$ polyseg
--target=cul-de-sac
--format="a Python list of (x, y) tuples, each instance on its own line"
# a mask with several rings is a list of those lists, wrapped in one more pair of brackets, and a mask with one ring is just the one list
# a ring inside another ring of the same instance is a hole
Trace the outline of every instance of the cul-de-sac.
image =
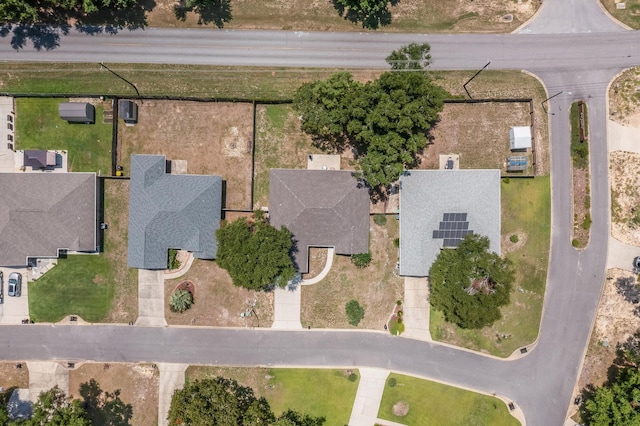
[(640, 424), (640, 32), (640, 0), (72, 0), (0, 1), (0, 425), (389, 426), (443, 425), (623, 426)]

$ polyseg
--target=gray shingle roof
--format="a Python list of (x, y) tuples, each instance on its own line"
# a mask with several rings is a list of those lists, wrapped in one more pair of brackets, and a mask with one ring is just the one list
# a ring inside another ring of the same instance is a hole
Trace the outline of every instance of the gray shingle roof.
[(302, 274), (308, 272), (308, 247), (335, 247), (336, 253), (348, 255), (369, 252), (369, 199), (368, 188), (356, 179), (350, 171), (307, 170), (301, 169), (271, 169), (270, 174), (270, 199), (269, 212), (271, 224), (277, 228), (284, 226), (291, 231), (296, 241), (297, 251), (294, 256), (298, 269)]
[(92, 252), (96, 250), (96, 173), (25, 173), (0, 173), (0, 266), (21, 266), (27, 264), (27, 257), (57, 257), (59, 249)]
[(131, 155), (131, 173), (128, 242), (128, 266), (142, 269), (167, 269), (168, 249), (172, 248), (188, 250), (197, 258), (206, 259), (214, 259), (217, 251), (217, 243), (215, 232), (219, 227), (221, 213), (222, 179), (218, 176), (196, 175), (178, 175), (166, 174), (166, 157), (159, 155)]
[(443, 239), (433, 239), (433, 231), (438, 229), (445, 213), (467, 213), (469, 228), (476, 234), (487, 236), (490, 241), (490, 250), (500, 254), (501, 221), (500, 188), (500, 170), (473, 170), (409, 170), (400, 179), (400, 274), (407, 276), (428, 276), (430, 268), (443, 246)]

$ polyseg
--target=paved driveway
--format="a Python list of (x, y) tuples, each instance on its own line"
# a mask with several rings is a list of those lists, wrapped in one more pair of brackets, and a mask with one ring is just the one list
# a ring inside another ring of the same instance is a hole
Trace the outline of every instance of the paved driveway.
[[(6, 268), (0, 268), (4, 275), (4, 282), (3, 286), (4, 302), (0, 307), (0, 324), (21, 324), (23, 319), (29, 318), (28, 293), (28, 289), (26, 269), (24, 268), (18, 269)], [(8, 286), (9, 274), (13, 272), (18, 272), (22, 274), (22, 295), (19, 297), (8, 297)]]
[(161, 327), (167, 325), (164, 315), (164, 271), (138, 269), (138, 297), (139, 307), (138, 318), (135, 324), (142, 326), (157, 326)]

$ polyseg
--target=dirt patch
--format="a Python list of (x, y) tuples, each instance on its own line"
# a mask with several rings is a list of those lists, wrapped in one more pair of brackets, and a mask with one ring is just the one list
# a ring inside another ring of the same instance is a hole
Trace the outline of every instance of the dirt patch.
[(186, 280), (181, 282), (175, 287), (174, 292), (178, 290), (181, 290), (189, 292), (195, 299), (196, 293), (196, 288), (195, 284), (191, 281), (190, 280)]
[(405, 401), (399, 401), (398, 403), (394, 404), (392, 409), (393, 415), (400, 417), (402, 417), (406, 416), (409, 412), (409, 403)]
[(572, 166), (573, 198), (573, 212), (574, 216), (573, 239), (572, 243), (575, 247), (580, 248), (585, 247), (589, 241), (591, 220), (590, 215), (590, 199), (589, 176), (588, 168), (582, 169)]
[(148, 101), (139, 105), (138, 124), (132, 127), (121, 125), (118, 132), (118, 163), (124, 166), (126, 175), (129, 168), (131, 154), (161, 154), (166, 156), (168, 160), (186, 160), (188, 173), (220, 175), (226, 182), (226, 199), (225, 208), (250, 209), (252, 146), (252, 105), (247, 103), (207, 103), (168, 101)]
[[(440, 120), (432, 132), (433, 139), (421, 157), (420, 169), (439, 169), (439, 155), (460, 154), (460, 169), (501, 169), (504, 174), (506, 170), (506, 158), (511, 155), (524, 155), (528, 157), (528, 164), (532, 165), (532, 153), (530, 149), (525, 152), (511, 153), (509, 142), (509, 130), (511, 126), (529, 126), (531, 122), (529, 103), (490, 103), (468, 104), (446, 104), (440, 116)], [(532, 174), (530, 169), (523, 174)]]
[[(2, 362), (0, 365), (0, 386), (6, 390), (13, 387), (22, 388), (29, 388), (29, 374), (26, 362)], [(16, 368), (19, 363), (22, 368)]]
[[(502, 236), (501, 246), (501, 250), (503, 254), (509, 253), (517, 250), (521, 248), (526, 244), (527, 238), (527, 233), (520, 229)], [(511, 240), (515, 235), (515, 242)]]
[(615, 151), (610, 154), (610, 158), (612, 226), (611, 232), (613, 237), (627, 244), (640, 246), (640, 193), (638, 190), (640, 183), (640, 154), (620, 151)]
[(640, 68), (636, 67), (625, 71), (611, 84), (609, 92), (609, 118), (621, 124), (636, 127), (640, 127)]
[[(251, 291), (234, 286), (228, 273), (217, 266), (216, 262), (195, 259), (190, 269), (186, 275), (176, 280), (165, 280), (165, 318), (170, 325), (188, 325), (249, 327), (270, 327), (273, 321), (273, 293)], [(193, 282), (198, 290), (193, 304), (190, 309), (182, 313), (172, 312), (169, 308), (170, 297), (176, 287), (186, 280)], [(241, 318), (240, 314), (250, 309), (255, 300), (254, 314), (246, 318)]]
[(79, 389), (80, 385), (93, 379), (97, 381), (103, 391), (113, 392), (117, 390), (121, 390), (120, 397), (125, 404), (131, 404), (133, 408), (133, 417), (130, 424), (134, 426), (153, 426), (157, 425), (159, 378), (159, 372), (154, 366), (145, 364), (87, 363), (69, 372), (69, 390), (71, 397), (80, 398)]
[[(579, 389), (583, 389), (588, 385), (600, 386), (607, 381), (609, 370), (616, 357), (616, 344), (625, 342), (638, 328), (638, 318), (634, 313), (636, 305), (626, 300), (624, 296), (618, 293), (615, 281), (620, 278), (630, 278), (635, 281), (636, 277), (626, 271), (618, 269), (612, 269), (607, 272), (603, 293), (598, 307), (594, 329), (592, 335), (578, 383)], [(604, 347), (602, 342), (606, 342)]]
[(105, 322), (119, 322), (126, 323), (136, 320), (138, 315), (138, 292), (137, 269), (127, 267), (129, 196), (129, 180), (104, 179), (104, 222), (108, 224), (109, 228), (103, 232), (104, 238), (103, 247), (105, 256), (108, 260), (111, 267), (114, 291), (114, 295), (111, 308)]
[(397, 275), (395, 269), (398, 258), (398, 250), (394, 245), (393, 240), (398, 237), (399, 226), (396, 220), (389, 219), (384, 226), (376, 225), (371, 218), (370, 227), (370, 249), (372, 256), (372, 263), (362, 270), (355, 267), (348, 256), (335, 256), (331, 270), (323, 280), (316, 284), (302, 287), (301, 302), (301, 320), (303, 327), (310, 326), (316, 328), (354, 328), (349, 325), (345, 310), (346, 303), (354, 298), (365, 310), (364, 318), (357, 327), (382, 330), (389, 317), (389, 310), (398, 300), (403, 300), (404, 280)]

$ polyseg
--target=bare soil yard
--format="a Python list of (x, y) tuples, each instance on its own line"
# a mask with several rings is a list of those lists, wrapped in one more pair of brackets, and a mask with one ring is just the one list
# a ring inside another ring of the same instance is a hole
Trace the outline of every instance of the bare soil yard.
[(111, 308), (104, 321), (126, 323), (137, 320), (138, 312), (138, 274), (137, 269), (127, 267), (129, 196), (129, 180), (104, 179), (104, 221), (110, 227), (103, 233), (104, 237), (103, 247), (105, 256), (110, 264), (113, 280), (114, 295)]
[(25, 362), (22, 362), (22, 368), (16, 368), (16, 362), (2, 362), (0, 365), (0, 386), (6, 390), (13, 387), (22, 388), (29, 388), (29, 374), (27, 366)]
[[(635, 67), (627, 70), (620, 74), (610, 86), (609, 95), (609, 118), (621, 124), (640, 128), (640, 67)], [(640, 23), (640, 13), (636, 16)], [(637, 9), (640, 11), (640, 4)]]
[(70, 397), (81, 398), (79, 391), (80, 385), (95, 379), (103, 391), (112, 392), (120, 390), (120, 399), (126, 404), (130, 404), (134, 410), (130, 425), (135, 426), (154, 426), (158, 424), (158, 406), (159, 372), (154, 366), (148, 364), (88, 363), (69, 371), (69, 387)]
[[(382, 28), (388, 32), (408, 31), (419, 32), (508, 32), (512, 31), (534, 14), (541, 2), (534, 0), (513, 1), (489, 0), (476, 0), (471, 2), (464, 0), (403, 0), (390, 9), (392, 16), (392, 24)], [(231, 21), (224, 23), (224, 28), (243, 29), (269, 29), (315, 31), (363, 31), (360, 23), (353, 24), (340, 17), (330, 0), (292, 0), (288, 1), (276, 0), (233, 0), (229, 13), (221, 13), (217, 16), (229, 16)], [(148, 16), (149, 26), (159, 26), (198, 27), (198, 16), (193, 13), (188, 13), (185, 21), (178, 21), (172, 8), (177, 3), (172, 0), (156, 0), (156, 5)]]
[(590, 213), (590, 200), (589, 169), (582, 169), (572, 166), (573, 201), (574, 224), (572, 236), (573, 240), (573, 245), (578, 248), (582, 248), (587, 246), (589, 241), (591, 220)]
[[(616, 269), (610, 269), (607, 274), (602, 296), (598, 307), (595, 324), (578, 383), (578, 390), (584, 389), (588, 385), (600, 386), (608, 380), (611, 366), (616, 358), (616, 344), (625, 342), (639, 328), (638, 317), (633, 313), (637, 306), (626, 300), (624, 296), (618, 293), (615, 282), (620, 278), (630, 278), (637, 283), (635, 276), (627, 271)], [(602, 342), (606, 342), (604, 347)]]
[[(301, 303), (301, 320), (303, 327), (310, 326), (316, 328), (354, 328), (349, 325), (345, 310), (346, 303), (355, 298), (365, 310), (364, 318), (357, 328), (382, 329), (397, 300), (403, 300), (404, 280), (398, 276), (395, 269), (398, 258), (398, 250), (393, 243), (399, 232), (399, 225), (395, 219), (390, 218), (384, 226), (376, 225), (371, 218), (370, 225), (370, 249), (372, 256), (372, 263), (364, 269), (357, 269), (352, 263), (349, 256), (335, 256), (331, 270), (326, 278), (314, 285), (302, 286)], [(314, 249), (311, 253), (310, 270), (316, 273), (324, 266), (322, 252)]]
[(529, 126), (531, 122), (530, 108), (529, 103), (490, 103), (472, 104), (446, 104), (440, 116), (440, 121), (432, 131), (433, 140), (422, 155), (420, 168), (429, 169), (439, 169), (439, 154), (460, 154), (460, 169), (470, 169), (497, 168), (506, 174), (506, 158), (511, 155), (527, 155), (530, 167), (528, 171), (518, 174), (532, 174), (531, 166), (532, 160), (531, 151), (511, 153), (509, 142), (509, 130), (511, 126)]
[(638, 190), (640, 183), (640, 154), (620, 151), (615, 151), (610, 154), (610, 166), (612, 225), (611, 233), (613, 237), (625, 243), (635, 245), (640, 245), (640, 193)]
[(250, 208), (251, 185), (252, 137), (252, 105), (247, 103), (207, 103), (168, 101), (146, 101), (139, 104), (139, 123), (131, 127), (120, 125), (118, 132), (118, 163), (124, 166), (127, 175), (132, 154), (161, 154), (166, 156), (168, 160), (187, 160), (188, 173), (220, 175), (226, 182), (226, 208), (243, 209)]
[[(250, 291), (233, 285), (231, 278), (226, 271), (218, 267), (214, 261), (207, 261), (195, 259), (189, 271), (183, 276), (174, 280), (165, 280), (165, 318), (170, 325), (230, 326), (235, 327), (270, 327), (273, 321), (273, 293)], [(168, 308), (171, 295), (179, 284), (186, 280), (192, 281), (195, 285), (195, 293), (194, 302), (190, 309), (182, 313), (174, 313)], [(258, 316), (253, 315), (248, 318), (241, 318), (240, 314), (248, 309), (255, 299), (257, 302), (254, 309)]]

